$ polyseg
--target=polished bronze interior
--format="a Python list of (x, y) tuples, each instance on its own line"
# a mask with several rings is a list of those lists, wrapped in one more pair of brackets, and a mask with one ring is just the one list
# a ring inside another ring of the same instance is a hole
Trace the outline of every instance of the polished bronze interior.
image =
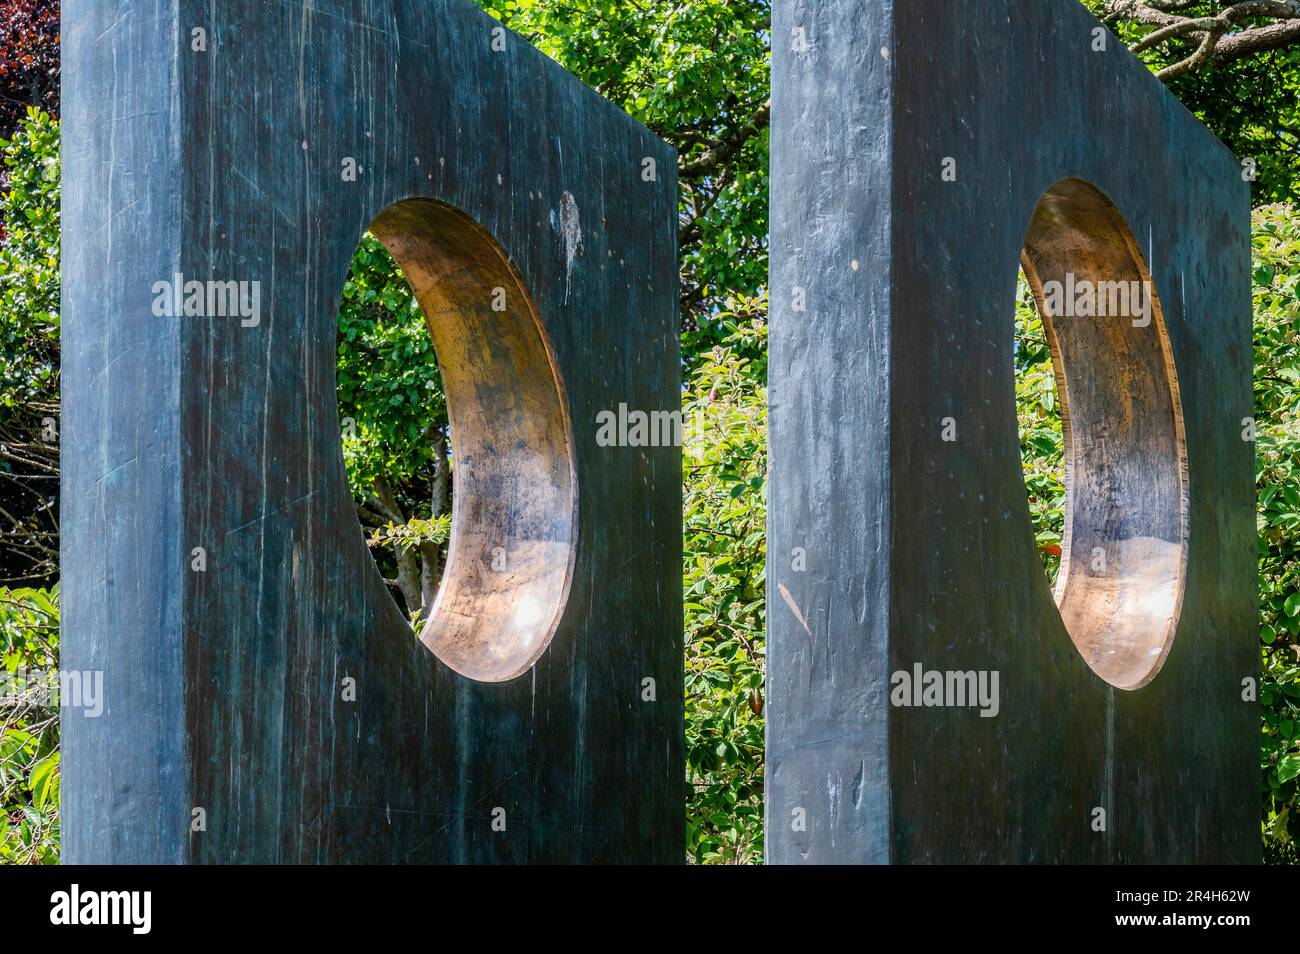
[(571, 423), (563, 385), (534, 302), (507, 256), (487, 231), (459, 210), (429, 200), (409, 200), (390, 206), (370, 226), (401, 267), (426, 317), (440, 368), (454, 440), (454, 489), (448, 558), (438, 594), (419, 639), (447, 666), (472, 679), (495, 683), (526, 673), (544, 652), (558, 625), (572, 580), (577, 526), (577, 488)]
[[(1189, 506), (1185, 438), (1177, 378), (1164, 318), (1147, 264), (1120, 212), (1104, 194), (1083, 180), (1065, 179), (1050, 187), (1034, 210), (1022, 253), (1022, 265), (1040, 313), (1053, 360), (1064, 432), (1066, 505), (1060, 569), (1054, 597), (1074, 645), (1097, 675), (1120, 689), (1137, 689), (1155, 678), (1172, 645), (1183, 597), (1188, 554)], [(1114, 282), (1145, 282), (1149, 313), (1097, 316), (1069, 314), (1043, 290), (1053, 282), (1078, 288), (1085, 279), (1095, 288)]]

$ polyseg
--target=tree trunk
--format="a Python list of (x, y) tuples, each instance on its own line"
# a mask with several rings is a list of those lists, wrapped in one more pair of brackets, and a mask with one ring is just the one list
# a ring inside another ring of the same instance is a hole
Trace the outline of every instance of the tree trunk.
[[(425, 607), (421, 577), (420, 559), (414, 549), (402, 550), (398, 548), (395, 552), (397, 568), (397, 584), (405, 602), (408, 615), (413, 616), (418, 613), (423, 613)], [(375, 482), (375, 493), (372, 500), (379, 510), (396, 525), (406, 524), (407, 519), (396, 500), (386, 479), (380, 475)]]
[[(451, 503), (450, 484), (450, 465), (447, 435), (438, 430), (433, 435), (433, 446), (435, 467), (431, 488), (431, 518), (435, 519), (448, 512)], [(440, 545), (430, 542), (420, 544), (421, 566), (422, 600), (424, 606), (431, 608), (441, 581), (442, 570)]]

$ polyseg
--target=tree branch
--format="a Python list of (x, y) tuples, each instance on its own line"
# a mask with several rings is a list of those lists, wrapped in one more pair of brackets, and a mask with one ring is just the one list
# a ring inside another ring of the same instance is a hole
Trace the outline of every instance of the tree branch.
[(767, 126), (770, 121), (771, 102), (769, 100), (762, 105), (739, 127), (734, 129), (713, 146), (696, 159), (679, 163), (678, 174), (681, 179), (695, 179), (710, 174), (737, 153), (753, 135)]
[(1287, 21), (1274, 23), (1266, 26), (1233, 34), (1222, 38), (1217, 44), (1213, 54), (1216, 62), (1227, 62), (1257, 53), (1288, 46), (1300, 41), (1300, 18)]
[[(1196, 44), (1194, 51), (1157, 71), (1157, 77), (1166, 80), (1197, 71), (1210, 63), (1223, 64), (1259, 53), (1300, 43), (1300, 0), (1242, 0), (1224, 7), (1212, 16), (1183, 16), (1171, 11), (1186, 10), (1202, 0), (1111, 0), (1104, 8), (1108, 20), (1125, 19), (1141, 24), (1155, 26), (1155, 30), (1133, 43), (1131, 48), (1134, 53), (1150, 50), (1170, 40), (1186, 40)], [(1246, 21), (1270, 18), (1275, 22), (1242, 26)]]

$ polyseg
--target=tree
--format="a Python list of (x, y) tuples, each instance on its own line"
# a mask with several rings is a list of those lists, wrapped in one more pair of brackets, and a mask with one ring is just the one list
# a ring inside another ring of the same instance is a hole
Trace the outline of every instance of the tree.
[(32, 109), (10, 141), (0, 141), (9, 188), (0, 197), (0, 213), (7, 228), (0, 244), (0, 583), (48, 584), (57, 577), (58, 540), (57, 499), (59, 468), (58, 433), (59, 403), (59, 129), (49, 116)]
[(1096, 6), (1106, 19), (1155, 28), (1142, 31), (1129, 47), (1136, 53), (1166, 44), (1171, 62), (1157, 70), (1157, 77), (1166, 81), (1212, 66), (1223, 66), (1257, 54), (1300, 44), (1300, 3), (1289, 0), (1146, 0), (1105, 0)]
[[(58, 476), (59, 193), (58, 126), (49, 116), (32, 109), (9, 142), (0, 141), (0, 159), (9, 184), (0, 205), (8, 229), (0, 243), (0, 574), (9, 580), (44, 583), (56, 575), (58, 535), (54, 505)], [(57, 664), (58, 587), (7, 586), (0, 582), (0, 821), (0, 863), (48, 863), (58, 860), (58, 706), (49, 698), (49, 674)]]
[(60, 8), (58, 0), (0, 0), (0, 137), (7, 137), (22, 121), (29, 107), (37, 107), (52, 116), (58, 116), (59, 79)]
[(1176, 97), (1210, 128), (1253, 172), (1254, 202), (1293, 201), (1300, 197), (1300, 46), (1300, 1), (1288, 0), (1083, 0), (1169, 87)]
[(0, 246), (0, 582), (26, 582), (48, 586), (57, 578), (58, 410), (58, 231), (57, 168), (51, 177), (49, 165), (58, 163), (57, 132), (33, 129), (28, 118), (33, 107), (51, 118), (57, 116), (59, 97), (59, 0), (0, 0), (0, 144), (12, 136), (15, 146), (4, 150), (9, 160), (0, 166), (0, 242), (12, 226), (20, 231), (15, 241)]
[(345, 462), (361, 525), (370, 529), (369, 543), (380, 570), (413, 621), (426, 616), (440, 581), (450, 527), (452, 464), (447, 406), (430, 336), (422, 312), (397, 263), (374, 236), (366, 234), (356, 251), (344, 287), (339, 313), (339, 333), (336, 365)]

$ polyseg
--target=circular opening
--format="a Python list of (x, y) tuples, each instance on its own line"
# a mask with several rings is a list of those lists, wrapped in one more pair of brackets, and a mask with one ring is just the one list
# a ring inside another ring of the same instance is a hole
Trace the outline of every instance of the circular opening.
[(1160, 669), (1173, 641), (1184, 590), (1189, 515), (1185, 439), (1177, 379), (1162, 311), (1146, 262), (1121, 214), (1103, 193), (1083, 180), (1064, 179), (1050, 188), (1035, 207), (1024, 243), (1021, 264), (1041, 320), (1054, 371), (1064, 448), (1064, 511), (1055, 599), (1065, 627), (1083, 658), (1098, 676), (1120, 689), (1136, 689), (1148, 683)]
[[(506, 681), (525, 673), (544, 652), (558, 625), (572, 579), (576, 542), (577, 487), (571, 422), (560, 376), (534, 302), (503, 250), (487, 231), (462, 212), (429, 200), (408, 200), (387, 208), (368, 229), (392, 257), (409, 286), (432, 339), (441, 386), (427, 388), (429, 402), (445, 394), (446, 432), (436, 426), (439, 408), (430, 407), (434, 507), (431, 519), (412, 524), (413, 546), (434, 546), (432, 567), (448, 521), (438, 519), (439, 501), (450, 500), (449, 537), (437, 593), (426, 608), (419, 638), (441, 661), (465, 677), (488, 682)], [(420, 361), (423, 349), (408, 345), (404, 352)], [(454, 434), (454, 456), (447, 447)]]

